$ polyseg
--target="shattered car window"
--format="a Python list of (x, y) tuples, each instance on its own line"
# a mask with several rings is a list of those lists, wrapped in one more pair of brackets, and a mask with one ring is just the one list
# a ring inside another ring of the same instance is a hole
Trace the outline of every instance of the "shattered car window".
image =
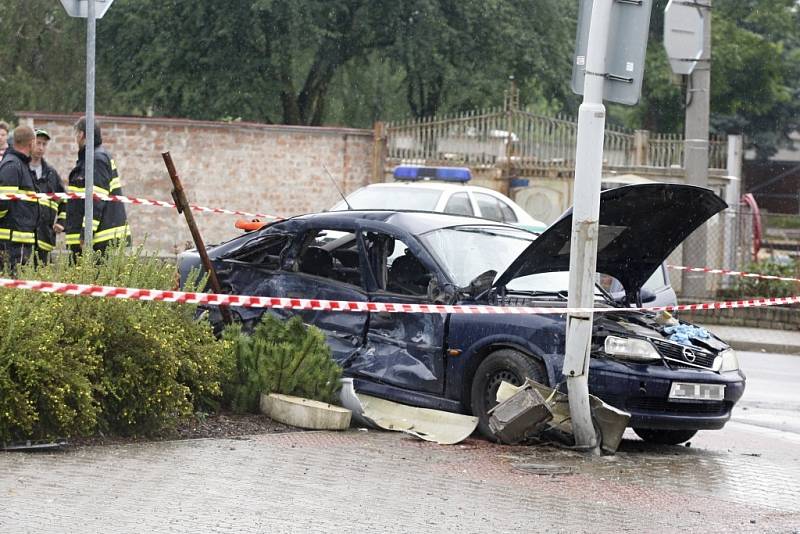
[(405, 243), (389, 235), (377, 232), (368, 232), (365, 237), (365, 241), (369, 266), (380, 289), (393, 293), (411, 296), (423, 296), (427, 294), (428, 285), (433, 275), (411, 251)]
[(275, 270), (280, 268), (280, 263), (281, 255), (291, 241), (291, 236), (279, 234), (261, 236), (251, 240), (238, 249), (232, 252), (227, 258)]
[(298, 272), (359, 286), (361, 285), (360, 263), (355, 232), (345, 232), (337, 230), (316, 230), (307, 236), (305, 243), (298, 256), (296, 268)]

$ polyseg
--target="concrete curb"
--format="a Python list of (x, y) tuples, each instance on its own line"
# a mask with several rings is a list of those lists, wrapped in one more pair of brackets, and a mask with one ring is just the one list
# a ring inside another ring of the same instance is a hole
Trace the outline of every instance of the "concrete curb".
[(776, 353), (787, 354), (800, 356), (800, 346), (791, 344), (777, 343), (767, 343), (755, 341), (731, 339), (724, 339), (724, 341), (737, 351), (757, 352)]

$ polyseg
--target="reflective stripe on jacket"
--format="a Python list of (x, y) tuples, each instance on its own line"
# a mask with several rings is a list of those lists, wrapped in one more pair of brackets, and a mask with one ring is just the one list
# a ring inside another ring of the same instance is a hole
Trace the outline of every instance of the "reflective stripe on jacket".
[[(36, 231), (42, 216), (43, 207), (38, 198), (26, 198), (18, 200), (0, 200), (0, 240), (8, 242), (27, 244), (36, 244)], [(5, 152), (0, 164), (0, 193), (34, 193), (39, 192), (35, 175), (29, 168), (30, 157), (11, 148)]]
[[(115, 239), (122, 239), (129, 240), (131, 233), (128, 225), (124, 204), (117, 202), (95, 200), (93, 204), (93, 244), (97, 245)], [(101, 144), (95, 148), (95, 164), (93, 188), (95, 193), (107, 195), (122, 195), (121, 181), (118, 174), (116, 165), (110, 154)], [(66, 220), (66, 243), (70, 246), (80, 245), (84, 226), (84, 199), (76, 199), (67, 201)], [(70, 173), (69, 177), (68, 192), (85, 193), (85, 150), (81, 149), (76, 166)]]

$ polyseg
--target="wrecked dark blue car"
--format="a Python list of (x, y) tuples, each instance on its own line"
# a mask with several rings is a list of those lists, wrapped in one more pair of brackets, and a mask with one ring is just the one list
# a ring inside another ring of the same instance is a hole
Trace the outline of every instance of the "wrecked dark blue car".
[[(571, 225), (569, 211), (538, 237), (521, 229), (485, 220), (432, 213), (385, 211), (348, 211), (300, 216), (271, 224), (208, 250), (224, 291), (234, 294), (356, 301), (566, 307)], [(710, 190), (685, 185), (645, 184), (602, 192), (597, 270), (625, 287), (624, 295), (613, 297), (598, 285), (595, 306), (610, 309), (595, 316), (589, 391), (608, 403), (631, 414), (630, 426), (645, 440), (672, 444), (688, 440), (697, 430), (723, 428), (744, 389), (745, 380), (732, 349), (716, 337), (689, 329), (677, 343), (663, 316), (625, 309), (648, 298), (641, 286), (686, 236), (727, 205)], [(566, 315), (413, 314), (270, 310), (283, 316), (295, 314), (324, 331), (334, 356), (359, 392), (410, 405), (478, 416), (480, 431), (491, 438), (487, 413), (495, 404), (496, 391), (503, 380), (519, 386), (526, 377), (562, 390)], [(232, 312), (245, 324), (257, 322), (265, 310), (236, 308)], [(188, 251), (179, 259), (182, 277), (199, 264), (196, 252)], [(212, 309), (212, 321), (220, 320)]]

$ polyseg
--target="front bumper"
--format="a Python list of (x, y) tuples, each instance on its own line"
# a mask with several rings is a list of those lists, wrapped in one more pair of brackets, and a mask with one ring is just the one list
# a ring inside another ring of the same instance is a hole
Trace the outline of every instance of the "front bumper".
[[(589, 377), (590, 392), (610, 404), (631, 414), (629, 426), (642, 428), (699, 430), (722, 428), (730, 418), (733, 406), (743, 395), (746, 377), (739, 371), (718, 373), (712, 371), (692, 369), (671, 369), (655, 365), (629, 364), (603, 358), (592, 359)], [(720, 401), (676, 401), (668, 398), (672, 382), (687, 382), (725, 385), (724, 399)]]

